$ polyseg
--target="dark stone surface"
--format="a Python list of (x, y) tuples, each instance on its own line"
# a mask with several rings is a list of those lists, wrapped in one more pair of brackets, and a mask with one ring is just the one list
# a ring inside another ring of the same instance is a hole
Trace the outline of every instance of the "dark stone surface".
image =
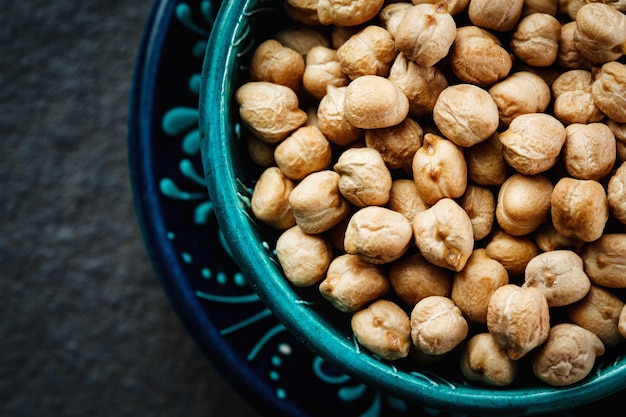
[(210, 365), (187, 334), (171, 308), (148, 259), (136, 221), (129, 182), (126, 145), (128, 96), (135, 57), (151, 3), (114, 0), (5, 1), (0, 16), (0, 324), (0, 416), (17, 416), (253, 416), (257, 415)]

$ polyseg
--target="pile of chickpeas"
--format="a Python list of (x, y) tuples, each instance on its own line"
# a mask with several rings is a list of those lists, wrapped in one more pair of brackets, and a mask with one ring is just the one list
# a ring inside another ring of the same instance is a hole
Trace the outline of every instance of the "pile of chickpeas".
[(626, 1), (596, 2), (585, 0), (451, 0), (446, 2), (362, 0), (284, 0), (285, 11), (295, 24), (256, 46), (249, 66), (249, 76), (235, 93), (251, 159), (262, 168), (251, 198), (252, 215), (278, 231), (275, 253), (287, 279), (296, 287), (318, 287), (323, 299), (348, 315), (357, 344), (386, 361), (410, 358), (414, 366), (456, 359), (465, 378), (494, 386), (510, 386), (525, 363), (541, 381), (558, 387), (583, 380), (593, 369), (597, 357), (626, 340), (626, 312), (622, 291), (626, 286), (626, 86)]

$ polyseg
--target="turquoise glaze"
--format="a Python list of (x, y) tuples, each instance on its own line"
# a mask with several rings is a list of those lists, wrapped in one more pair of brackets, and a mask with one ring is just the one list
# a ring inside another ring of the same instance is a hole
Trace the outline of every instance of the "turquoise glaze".
[(249, 197), (255, 175), (239, 153), (241, 127), (238, 121), (233, 95), (246, 70), (246, 63), (255, 45), (280, 28), (281, 1), (233, 0), (224, 3), (217, 17), (209, 42), (203, 68), (199, 110), (200, 145), (207, 186), (216, 216), (232, 255), (258, 295), (279, 320), (300, 340), (323, 359), (337, 366), (347, 374), (396, 398), (440, 410), (473, 415), (531, 415), (567, 410), (599, 399), (626, 388), (626, 360), (623, 348), (611, 349), (597, 361), (597, 368), (583, 382), (562, 388), (551, 387), (531, 378), (507, 388), (496, 389), (469, 382), (455, 372), (407, 370), (398, 365), (381, 360), (361, 349), (342, 321), (349, 322), (348, 316), (322, 308), (313, 294), (294, 289), (284, 277), (273, 255), (273, 237), (262, 231), (249, 214)]

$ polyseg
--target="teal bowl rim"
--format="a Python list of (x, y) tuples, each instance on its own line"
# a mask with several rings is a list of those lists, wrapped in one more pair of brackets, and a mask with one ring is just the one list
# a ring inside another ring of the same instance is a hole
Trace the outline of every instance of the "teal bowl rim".
[(565, 387), (552, 387), (538, 383), (537, 387), (525, 388), (490, 388), (467, 383), (454, 383), (419, 372), (398, 370), (391, 364), (359, 350), (351, 337), (323, 324), (324, 318), (304, 301), (285, 279), (272, 279), (282, 274), (246, 210), (246, 187), (238, 181), (236, 173), (238, 167), (230, 156), (236, 149), (233, 106), (235, 70), (239, 69), (237, 61), (245, 48), (242, 42), (250, 28), (245, 18), (255, 13), (256, 6), (264, 7), (269, 2), (261, 0), (234, 0), (222, 3), (208, 45), (202, 73), (199, 108), (199, 123), (201, 138), (201, 151), (207, 188), (215, 208), (215, 214), (225, 238), (242, 271), (260, 298), (286, 328), (316, 354), (335, 365), (349, 375), (400, 399), (441, 410), (471, 414), (532, 415), (568, 410), (605, 397), (626, 387), (626, 358), (619, 357), (613, 362), (616, 366), (603, 369), (579, 383)]

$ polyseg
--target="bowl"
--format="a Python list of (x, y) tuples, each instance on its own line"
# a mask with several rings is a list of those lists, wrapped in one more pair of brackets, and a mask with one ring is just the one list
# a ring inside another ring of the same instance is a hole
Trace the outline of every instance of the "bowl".
[(512, 385), (502, 388), (491, 387), (466, 380), (457, 368), (444, 363), (434, 367), (406, 368), (396, 363), (382, 360), (359, 346), (351, 331), (348, 316), (331, 307), (321, 297), (316, 288), (297, 288), (285, 278), (274, 252), (277, 233), (255, 220), (250, 211), (250, 199), (255, 180), (261, 172), (249, 159), (245, 150), (244, 132), (234, 98), (235, 91), (247, 77), (247, 68), (254, 47), (288, 25), (281, 1), (234, 0), (224, 3), (218, 14), (207, 48), (202, 74), (199, 108), (202, 159), (207, 187), (225, 240), (244, 275), (260, 298), (289, 331), (316, 354), (338, 367), (347, 374), (394, 397), (438, 410), (475, 415), (531, 415), (564, 411), (603, 398), (626, 387), (626, 360), (621, 349), (610, 349), (597, 360), (593, 372), (580, 382), (564, 387), (553, 387), (523, 375)]

